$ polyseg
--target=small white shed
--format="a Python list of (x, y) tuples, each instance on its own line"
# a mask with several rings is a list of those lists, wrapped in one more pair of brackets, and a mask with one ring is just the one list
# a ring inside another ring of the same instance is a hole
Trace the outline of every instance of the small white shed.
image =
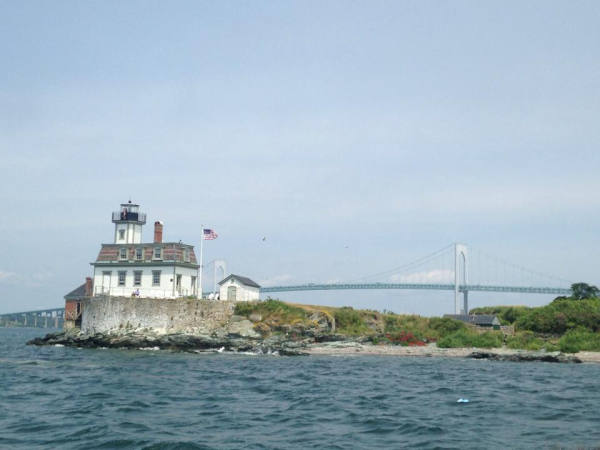
[(252, 280), (248, 278), (232, 274), (219, 282), (220, 288), (220, 300), (249, 301), (259, 300), (259, 294), (260, 286)]

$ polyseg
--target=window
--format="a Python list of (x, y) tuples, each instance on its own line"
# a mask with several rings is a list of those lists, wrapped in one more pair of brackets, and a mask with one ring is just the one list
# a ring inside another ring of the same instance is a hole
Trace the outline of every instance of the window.
[(155, 271), (152, 271), (152, 282), (153, 286), (160, 286), (161, 271), (159, 270)]
[(125, 286), (126, 276), (127, 271), (118, 271), (118, 285), (121, 286)]
[(187, 247), (185, 250), (184, 248), (184, 260), (185, 262), (189, 262), (190, 260), (190, 251)]
[(191, 279), (191, 291), (194, 296), (196, 293), (196, 279), (198, 279), (194, 276), (192, 276)]
[(135, 271), (133, 272), (134, 276), (134, 286), (141, 286), (142, 275), (142, 271)]
[(119, 258), (121, 260), (127, 260), (127, 250), (126, 248), (122, 248), (120, 249)]
[(119, 238), (120, 240), (124, 240), (125, 238), (125, 230), (123, 229), (121, 229), (117, 232), (119, 232)]
[(143, 258), (144, 252), (143, 254), (143, 249), (142, 247), (138, 247), (137, 249), (136, 247), (135, 256), (136, 260), (142, 260)]
[(155, 247), (154, 252), (154, 259), (162, 259), (162, 248), (160, 247)]

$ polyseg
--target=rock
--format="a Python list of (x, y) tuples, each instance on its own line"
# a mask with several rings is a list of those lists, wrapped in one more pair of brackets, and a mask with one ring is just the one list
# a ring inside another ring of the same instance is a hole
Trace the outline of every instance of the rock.
[(262, 315), (258, 313), (251, 313), (249, 317), (248, 317), (251, 322), (260, 322), (262, 319)]
[(230, 323), (239, 322), (243, 321), (248, 320), (246, 317), (238, 315), (232, 315), (229, 320)]
[(248, 319), (245, 319), (240, 321), (228, 324), (227, 330), (230, 335), (236, 336), (236, 335), (244, 337), (257, 338), (261, 336), (254, 330), (253, 325)]
[(541, 362), (564, 363), (583, 363), (580, 359), (574, 356), (568, 356), (558, 352), (549, 353), (543, 352), (536, 352), (532, 353), (528, 352), (521, 352), (510, 354), (498, 354), (491, 352), (474, 352), (467, 356), (467, 358), (478, 359), (487, 359), (497, 361), (524, 362)]
[(318, 343), (333, 342), (339, 342), (355, 340), (357, 338), (355, 337), (351, 337), (346, 335), (336, 334), (323, 334), (319, 335), (316, 335), (314, 340)]
[(284, 356), (309, 356), (309, 354), (307, 353), (294, 350), (280, 349), (278, 352), (279, 355)]
[(334, 321), (333, 317), (329, 316), (322, 312), (317, 311), (310, 315), (308, 319), (316, 323), (317, 333), (329, 333), (333, 331), (334, 327), (333, 321)]

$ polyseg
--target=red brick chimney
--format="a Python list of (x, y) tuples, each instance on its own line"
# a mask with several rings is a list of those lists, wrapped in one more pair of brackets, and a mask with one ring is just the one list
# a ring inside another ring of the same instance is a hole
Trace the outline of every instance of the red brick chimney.
[(159, 221), (156, 221), (154, 225), (154, 243), (162, 243), (162, 242), (163, 236), (162, 238), (163, 230), (163, 223)]
[(90, 277), (86, 277), (85, 290), (85, 295), (86, 297), (90, 297), (92, 295), (93, 287), (92, 278)]

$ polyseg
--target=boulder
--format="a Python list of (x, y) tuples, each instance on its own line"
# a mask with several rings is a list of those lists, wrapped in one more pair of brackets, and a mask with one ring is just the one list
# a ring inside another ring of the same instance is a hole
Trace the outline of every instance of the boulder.
[(227, 326), (227, 330), (229, 335), (253, 338), (257, 338), (261, 336), (254, 330), (252, 322), (247, 319), (231, 323)]

